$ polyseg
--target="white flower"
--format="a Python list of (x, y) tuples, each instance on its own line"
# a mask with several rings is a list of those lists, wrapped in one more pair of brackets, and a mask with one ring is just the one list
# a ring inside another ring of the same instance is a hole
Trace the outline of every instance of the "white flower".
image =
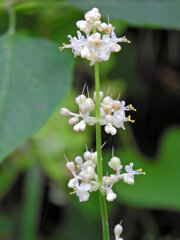
[(122, 168), (121, 162), (119, 158), (115, 157), (112, 157), (110, 161), (109, 160), (108, 164), (113, 170), (120, 171)]
[(111, 202), (112, 201), (116, 199), (117, 197), (117, 196), (113, 191), (111, 188), (107, 190), (107, 196), (106, 197), (107, 201)]
[(121, 128), (125, 129), (124, 124), (126, 122), (134, 122), (134, 120), (131, 120), (130, 114), (127, 118), (126, 115), (126, 111), (136, 111), (136, 110), (131, 104), (127, 106), (125, 106), (125, 101), (113, 100), (111, 97), (107, 96), (103, 98), (103, 93), (104, 92), (100, 91), (100, 99), (101, 103), (100, 110), (100, 119), (96, 120), (96, 117), (90, 116), (91, 112), (93, 112), (95, 108), (95, 103), (96, 93), (94, 93), (94, 97), (93, 99), (89, 97), (88, 98), (83, 94), (81, 94), (75, 98), (75, 100), (79, 108), (79, 113), (73, 113), (68, 110), (69, 109), (63, 108), (59, 111), (63, 115), (73, 116), (69, 119), (69, 124), (75, 126), (73, 126), (73, 130), (77, 132), (86, 130), (86, 124), (91, 125), (97, 124), (97, 120), (104, 127), (106, 133), (109, 134), (114, 135), (118, 132), (116, 128)]
[(122, 180), (129, 184), (134, 184), (134, 175), (145, 174), (141, 169), (137, 170), (133, 170), (133, 163), (130, 163), (130, 165), (125, 166), (126, 173), (121, 173), (122, 166), (119, 158), (113, 156), (109, 162), (109, 166), (115, 171), (115, 174), (111, 174), (110, 176), (103, 176), (103, 181), (101, 185), (98, 181), (98, 176), (96, 171), (97, 161), (97, 152), (92, 152), (88, 151), (87, 146), (83, 156), (85, 160), (84, 161), (82, 157), (78, 156), (74, 159), (75, 163), (71, 161), (66, 162), (66, 166), (71, 172), (74, 177), (68, 181), (68, 187), (74, 190), (69, 194), (76, 194), (79, 198), (80, 203), (81, 202), (89, 200), (90, 192), (99, 190), (106, 195), (107, 201), (114, 201), (117, 197), (116, 193), (113, 192), (112, 188), (117, 181)]
[(125, 166), (125, 169), (127, 173), (123, 174), (122, 174), (124, 182), (128, 184), (133, 185), (134, 183), (134, 175), (138, 175), (142, 174), (145, 175), (145, 172), (142, 172), (142, 169), (137, 170), (133, 170), (133, 165), (135, 164), (131, 163), (130, 164), (130, 165)]
[[(110, 58), (111, 52), (118, 52), (121, 50), (121, 46), (116, 43), (122, 42), (126, 42), (130, 43), (131, 42), (126, 39), (126, 37), (121, 38), (117, 38), (115, 32), (114, 33), (115, 28), (111, 24), (101, 23), (100, 18), (101, 20), (101, 14), (100, 14), (98, 9), (97, 8), (93, 8), (93, 9), (85, 14), (85, 20), (81, 20), (76, 23), (77, 27), (82, 31), (84, 32), (86, 36), (84, 36), (79, 32), (81, 31), (77, 31), (77, 37), (73, 37), (70, 35), (67, 36), (70, 38), (70, 44), (67, 44), (67, 45), (63, 43), (63, 47), (60, 47), (60, 50), (63, 50), (65, 48), (71, 48), (73, 53), (74, 53), (75, 58), (77, 56), (82, 56), (80, 57), (85, 58), (90, 61), (90, 65), (93, 65), (97, 62), (106, 61)], [(101, 36), (102, 35), (98, 32), (92, 32), (94, 29), (105, 32), (105, 34)]]
[(79, 186), (78, 184), (75, 186), (76, 188), (75, 192), (78, 197), (79, 197), (79, 201), (81, 202), (86, 201), (88, 200), (90, 195), (88, 191), (92, 190), (91, 189), (91, 184), (87, 183), (81, 183)]
[(124, 239), (120, 238), (120, 236), (123, 230), (121, 223), (119, 224), (117, 224), (114, 229), (115, 239), (116, 240), (122, 240)]

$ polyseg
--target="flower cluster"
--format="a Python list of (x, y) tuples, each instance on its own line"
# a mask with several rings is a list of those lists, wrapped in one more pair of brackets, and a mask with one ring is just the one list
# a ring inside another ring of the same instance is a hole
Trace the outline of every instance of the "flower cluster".
[[(76, 23), (77, 27), (83, 32), (85, 33), (85, 36), (80, 33), (82, 32), (78, 31), (77, 32), (77, 37), (73, 37), (69, 34), (68, 36), (70, 40), (70, 44), (67, 44), (63, 43), (63, 47), (60, 47), (60, 50), (63, 50), (65, 48), (71, 48), (73, 53), (74, 53), (75, 58), (76, 56), (80, 56), (83, 58), (85, 58), (90, 61), (90, 65), (94, 65), (97, 62), (106, 61), (109, 59), (111, 52), (118, 52), (121, 50), (121, 46), (117, 43), (120, 42), (126, 42), (130, 43), (131, 42), (125, 38), (127, 37), (117, 38), (115, 32), (114, 33), (115, 28), (110, 23), (108, 24), (101, 22), (101, 14), (100, 14), (98, 9), (97, 8), (93, 8), (93, 9), (85, 14), (85, 20), (81, 20)], [(103, 33), (98, 33), (101, 32)]]
[(89, 199), (90, 193), (99, 189), (106, 197), (107, 201), (113, 201), (117, 196), (112, 189), (113, 185), (120, 180), (122, 180), (126, 183), (132, 185), (134, 184), (134, 175), (146, 174), (141, 169), (137, 170), (133, 170), (133, 163), (125, 166), (125, 172), (121, 172), (123, 166), (121, 163), (120, 158), (113, 156), (108, 163), (109, 167), (113, 169), (115, 172), (114, 174), (103, 176), (103, 182), (101, 186), (98, 182), (98, 177), (96, 172), (97, 160), (97, 152), (91, 152), (87, 150), (84, 153), (84, 159), (79, 156), (76, 157), (74, 162), (67, 160), (66, 167), (72, 172), (73, 178), (68, 182), (68, 187), (73, 189), (72, 194), (76, 194), (79, 198), (80, 203)]
[(118, 132), (116, 128), (120, 128), (125, 129), (124, 124), (124, 123), (128, 121), (133, 123), (134, 121), (135, 120), (131, 120), (131, 116), (126, 117), (126, 116), (125, 112), (131, 110), (136, 111), (136, 110), (131, 104), (126, 106), (125, 105), (125, 101), (114, 100), (109, 96), (107, 96), (103, 98), (103, 93), (104, 92), (100, 91), (100, 98), (101, 102), (100, 111), (100, 119), (96, 119), (96, 117), (90, 116), (90, 113), (94, 111), (95, 107), (96, 92), (95, 91), (93, 99), (89, 97), (87, 97), (83, 94), (77, 96), (75, 100), (77, 104), (79, 109), (79, 113), (73, 113), (66, 108), (61, 108), (60, 113), (67, 116), (72, 116), (69, 120), (69, 124), (74, 125), (73, 128), (74, 131), (81, 131), (85, 130), (86, 126), (86, 124), (90, 125), (94, 125), (98, 121), (102, 126), (106, 126), (104, 128), (106, 133), (109, 134), (114, 135)]

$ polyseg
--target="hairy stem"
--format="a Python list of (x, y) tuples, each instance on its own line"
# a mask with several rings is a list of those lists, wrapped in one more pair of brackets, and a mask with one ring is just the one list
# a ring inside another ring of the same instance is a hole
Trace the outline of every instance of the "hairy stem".
[[(96, 140), (97, 158), (97, 166), (98, 178), (98, 182), (101, 186), (102, 185), (103, 171), (102, 166), (102, 162), (101, 143), (101, 127), (98, 121), (97, 120), (96, 126)], [(108, 221), (106, 203), (105, 196), (103, 196), (101, 192), (99, 192), (100, 206), (101, 210), (101, 214), (103, 229), (103, 239), (105, 240), (109, 240), (109, 234)], [(96, 63), (95, 66), (95, 78), (96, 96), (96, 120), (100, 119), (100, 87), (99, 68), (99, 63)]]

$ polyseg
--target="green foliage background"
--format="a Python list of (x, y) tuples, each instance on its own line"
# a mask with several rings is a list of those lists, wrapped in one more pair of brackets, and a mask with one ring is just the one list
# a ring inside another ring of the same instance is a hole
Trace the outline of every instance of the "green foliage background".
[[(83, 80), (78, 78), (79, 71), (83, 77), (83, 71), (93, 79), (93, 68), (80, 59), (74, 60), (71, 52), (66, 50), (60, 53), (57, 47), (67, 40), (67, 34), (76, 35), (76, 21), (83, 18), (83, 12), (95, 6), (99, 8), (104, 18), (109, 17), (111, 22), (115, 25), (118, 34), (122, 34), (128, 27), (166, 29), (180, 31), (180, 0), (160, 0), (152, 1), (138, 0), (134, 1), (128, 0), (94, 1), (76, 0), (58, 1), (51, 0), (31, 1), (25, 0), (10, 1), (0, 0), (1, 33), (0, 40), (0, 161), (0, 202), (6, 200), (13, 190), (19, 177), (23, 176), (21, 187), (22, 196), (19, 205), (17, 201), (9, 203), (10, 211), (0, 207), (0, 239), (20, 239), (25, 240), (50, 239), (54, 240), (58, 239), (67, 240), (72, 238), (77, 239), (101, 239), (101, 228), (97, 226), (99, 222), (99, 211), (97, 197), (95, 193), (87, 203), (79, 204), (78, 199), (68, 196), (67, 182), (70, 176), (65, 167), (64, 153), (70, 160), (78, 155), (82, 155), (86, 144), (91, 148), (94, 141), (94, 130), (89, 127), (85, 132), (78, 134), (72, 131), (72, 127), (68, 125), (67, 119), (59, 115), (60, 106), (65, 106), (75, 111), (77, 110), (74, 99), (83, 87)], [(180, 163), (179, 159), (180, 153), (180, 127), (167, 129), (161, 137), (158, 152), (154, 158), (150, 159), (141, 152), (137, 146), (131, 128), (127, 126), (127, 131), (118, 130), (122, 143), (120, 149), (117, 140), (115, 153), (120, 157), (124, 165), (132, 161), (137, 169), (141, 167), (147, 172), (147, 176), (137, 178), (135, 186), (128, 186), (122, 183), (117, 184), (115, 188), (118, 195), (118, 203), (108, 205), (110, 216), (115, 215), (117, 206), (121, 203), (128, 205), (130, 209), (134, 207), (144, 208), (180, 210), (180, 192), (179, 188), (180, 178), (179, 171)], [(110, 84), (112, 96), (117, 96), (121, 91), (121, 97), (126, 94), (127, 90), (144, 92), (144, 87), (139, 84), (136, 72), (137, 62), (137, 55), (134, 45), (123, 47), (120, 64), (118, 56), (112, 56), (109, 62), (101, 63), (101, 75), (102, 89), (106, 92)], [(46, 211), (43, 207), (43, 194), (47, 181), (49, 186), (48, 200), (59, 206), (64, 206), (63, 220), (59, 227), (51, 234), (50, 238), (40, 233), (38, 226), (42, 226), (46, 217)], [(108, 150), (104, 155), (105, 166), (111, 154)], [(93, 94), (93, 83), (91, 80), (90, 84), (90, 94)], [(14, 20), (9, 9), (13, 9), (15, 13), (15, 22)], [(120, 76), (117, 63), (121, 66), (122, 70)], [(86, 223), (82, 230), (81, 224), (85, 221)], [(156, 230), (151, 229), (154, 234), (156, 240)], [(92, 235), (87, 234), (89, 227)], [(11, 32), (15, 24), (15, 33)]]

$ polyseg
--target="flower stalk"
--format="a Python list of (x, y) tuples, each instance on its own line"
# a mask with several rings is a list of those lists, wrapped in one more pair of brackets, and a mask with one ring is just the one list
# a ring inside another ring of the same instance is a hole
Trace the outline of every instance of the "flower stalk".
[[(103, 177), (102, 158), (101, 145), (101, 127), (98, 121), (96, 123), (96, 141), (97, 159), (97, 166), (98, 178), (98, 182), (101, 186), (102, 185)], [(106, 203), (105, 196), (102, 195), (101, 191), (99, 191), (99, 198), (100, 202), (101, 214), (103, 229), (103, 239), (105, 240), (109, 240), (109, 232), (108, 219)], [(99, 120), (100, 118), (100, 86), (99, 67), (99, 62), (95, 63), (95, 79), (96, 97), (96, 119)]]
[[(79, 31), (77, 31), (77, 37), (68, 36), (70, 39), (70, 44), (64, 44), (60, 48), (61, 52), (65, 48), (71, 48), (75, 57), (80, 56), (90, 61), (90, 66), (95, 65), (95, 90), (93, 98), (84, 96), (84, 89), (81, 94), (75, 98), (76, 103), (79, 109), (79, 113), (74, 113), (66, 108), (61, 108), (60, 113), (65, 116), (70, 116), (69, 124), (73, 126), (73, 130), (77, 132), (84, 131), (87, 125), (96, 126), (96, 152), (89, 151), (87, 147), (83, 157), (78, 156), (72, 161), (67, 161), (66, 166), (71, 173), (73, 177), (69, 180), (68, 187), (72, 189), (71, 195), (76, 194), (79, 198), (79, 202), (87, 202), (92, 192), (99, 191), (99, 195), (103, 233), (103, 240), (109, 240), (109, 231), (106, 201), (112, 202), (117, 198), (117, 194), (113, 190), (114, 184), (121, 180), (128, 184), (132, 185), (135, 183), (134, 176), (137, 175), (146, 174), (141, 170), (143, 169), (133, 170), (134, 163), (124, 166), (125, 173), (123, 170), (123, 166), (119, 157), (114, 156), (114, 152), (108, 163), (109, 167), (114, 170), (114, 174), (103, 176), (102, 154), (101, 150), (102, 146), (101, 137), (101, 126), (103, 126), (105, 133), (113, 135), (117, 134), (117, 129), (121, 128), (125, 130), (124, 122), (135, 122), (131, 120), (131, 116), (126, 116), (126, 112), (137, 110), (131, 104), (126, 106), (125, 101), (113, 100), (111, 96), (104, 96), (104, 93), (100, 89), (99, 61), (100, 62), (108, 60), (112, 52), (118, 52), (122, 49), (118, 42), (131, 42), (125, 37), (117, 38), (114, 30), (116, 29), (109, 22), (108, 24), (101, 22), (101, 15), (96, 7), (93, 9), (85, 14), (85, 20), (81, 20), (76, 23), (77, 27), (86, 35), (84, 35)], [(121, 223), (116, 225), (114, 230), (115, 240), (123, 240), (120, 236), (123, 229), (122, 229)], [(96, 112), (95, 116), (91, 115), (93, 112), (96, 108)]]

